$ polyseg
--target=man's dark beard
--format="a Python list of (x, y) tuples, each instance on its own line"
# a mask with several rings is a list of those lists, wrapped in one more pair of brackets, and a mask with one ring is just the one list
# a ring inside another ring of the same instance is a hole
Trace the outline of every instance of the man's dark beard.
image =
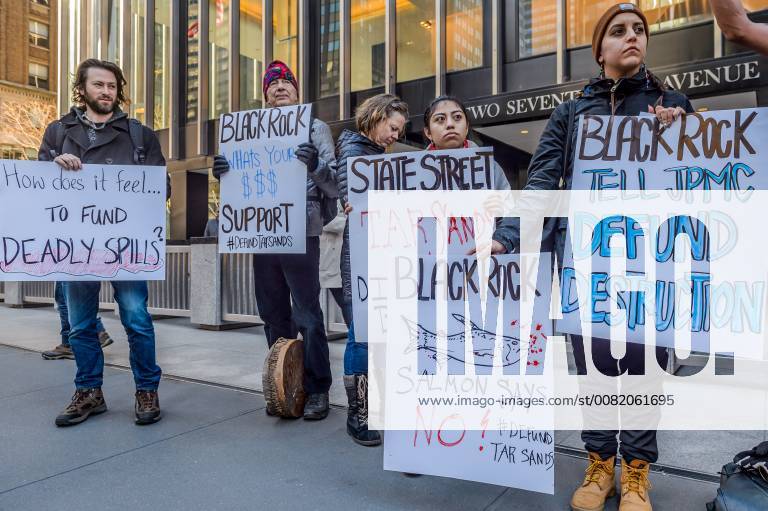
[(101, 115), (113, 113), (117, 103), (115, 100), (109, 107), (105, 107), (96, 99), (94, 99), (86, 95), (85, 100), (86, 105), (90, 107), (93, 111)]

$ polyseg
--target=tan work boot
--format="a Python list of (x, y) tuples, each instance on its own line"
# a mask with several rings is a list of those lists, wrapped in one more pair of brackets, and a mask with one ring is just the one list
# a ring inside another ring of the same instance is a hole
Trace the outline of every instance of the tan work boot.
[(597, 453), (589, 452), (589, 458), (590, 464), (586, 470), (585, 478), (582, 484), (574, 493), (571, 502), (571, 509), (574, 511), (603, 511), (606, 499), (616, 494), (615, 485), (615, 455), (604, 461), (603, 461)]
[(649, 463), (641, 460), (634, 460), (628, 465), (622, 458), (621, 491), (621, 497), (619, 511), (652, 511), (652, 508), (648, 491), (651, 487), (648, 477), (649, 473)]

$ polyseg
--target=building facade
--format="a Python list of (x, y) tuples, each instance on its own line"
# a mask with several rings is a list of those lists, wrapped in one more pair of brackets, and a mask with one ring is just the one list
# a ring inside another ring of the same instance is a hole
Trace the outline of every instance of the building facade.
[[(120, 63), (129, 78), (130, 113), (158, 131), (166, 155), (174, 187), (171, 209), (171, 238), (180, 239), (201, 235), (208, 217), (216, 213), (217, 184), (209, 175), (210, 158), (216, 151), (217, 118), (224, 112), (262, 107), (261, 74), (265, 63), (276, 57), (287, 62), (298, 75), (301, 100), (313, 103), (313, 114), (329, 123), (336, 134), (351, 125), (352, 112), (364, 99), (382, 92), (395, 92), (410, 104), (412, 115), (400, 150), (423, 148), (421, 113), (432, 98), (445, 92), (463, 98), (468, 104), (475, 137), (480, 144), (492, 145), (514, 188), (525, 183), (527, 166), (550, 112), (561, 102), (573, 96), (598, 70), (589, 47), (594, 23), (615, 0), (61, 0), (59, 50), (59, 89), (66, 92), (77, 62), (92, 55)], [(690, 95), (697, 110), (768, 106), (766, 60), (725, 41), (712, 17), (708, 0), (636, 0), (648, 16), (652, 33), (647, 60), (650, 68), (672, 86)], [(744, 0), (754, 19), (768, 21), (768, 0)], [(58, 107), (63, 111), (69, 108), (68, 93), (60, 93)]]
[(0, 128), (0, 159), (36, 159), (40, 143), (47, 124), (53, 120), (57, 113), (55, 81), (51, 79), (57, 75), (57, 61), (56, 46), (57, 36), (56, 21), (57, 9), (56, 0), (0, 0)]

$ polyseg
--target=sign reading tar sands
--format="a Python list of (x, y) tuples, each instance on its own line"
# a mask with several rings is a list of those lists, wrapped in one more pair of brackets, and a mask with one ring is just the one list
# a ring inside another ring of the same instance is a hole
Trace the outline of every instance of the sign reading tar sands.
[[(753, 55), (739, 57), (715, 59), (688, 65), (669, 68), (654, 69), (655, 74), (664, 80), (666, 86), (692, 96), (710, 95), (720, 92), (732, 93), (736, 91), (753, 89), (765, 84), (766, 79), (761, 72), (760, 60)], [(517, 120), (541, 118), (549, 115), (559, 105), (577, 97), (587, 81), (579, 81), (557, 86), (519, 93), (504, 94), (468, 102), (468, 110), (470, 119), (474, 125), (495, 124)]]

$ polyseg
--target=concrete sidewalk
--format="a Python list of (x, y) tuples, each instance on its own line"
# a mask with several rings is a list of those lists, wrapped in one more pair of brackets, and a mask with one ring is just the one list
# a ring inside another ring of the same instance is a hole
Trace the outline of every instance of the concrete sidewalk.
[[(262, 368), (267, 352), (266, 338), (261, 327), (224, 331), (209, 331), (196, 328), (185, 318), (155, 320), (158, 362), (165, 374), (193, 380), (218, 384), (261, 392)], [(766, 432), (736, 431), (661, 431), (658, 436), (660, 452), (659, 464), (696, 472), (713, 479), (722, 465), (738, 452), (750, 448), (767, 439)], [(58, 343), (59, 317), (52, 307), (17, 309), (0, 306), (0, 343), (36, 351), (48, 350)], [(108, 364), (129, 368), (129, 354), (126, 336), (118, 318), (111, 311), (102, 315), (105, 326), (115, 340), (114, 344), (105, 350), (105, 359)], [(332, 404), (346, 407), (346, 396), (342, 385), (344, 340), (329, 342), (331, 363), (334, 380), (330, 394)], [(583, 450), (583, 445), (578, 431), (559, 431), (556, 435), (556, 443), (563, 448)]]
[[(262, 326), (223, 331), (203, 330), (192, 326), (188, 318), (169, 318), (155, 321), (157, 352), (157, 360), (164, 374), (261, 391), (263, 363), (269, 351)], [(40, 352), (51, 349), (60, 342), (59, 332), (60, 326), (59, 316), (52, 307), (14, 309), (0, 305), (0, 343)], [(101, 316), (106, 329), (115, 340), (114, 344), (104, 350), (106, 363), (129, 368), (129, 351), (126, 334), (117, 316), (112, 312), (103, 312)], [(346, 406), (346, 395), (341, 380), (345, 340), (329, 342), (329, 347), (332, 369), (335, 381), (331, 391), (331, 403)]]
[[(580, 481), (585, 461), (560, 454), (556, 457), (556, 494), (552, 496), (439, 477), (405, 478), (402, 474), (382, 471), (382, 448), (362, 448), (349, 440), (344, 429), (344, 411), (337, 408), (322, 422), (288, 421), (265, 416), (263, 400), (259, 394), (165, 378), (159, 390), (165, 418), (154, 426), (138, 427), (133, 424), (133, 386), (130, 371), (106, 368), (104, 391), (110, 411), (74, 428), (56, 428), (52, 421), (71, 396), (74, 365), (71, 361), (46, 362), (36, 353), (0, 346), (0, 454), (0, 511), (80, 510), (252, 510), (256, 509), (337, 510), (349, 509), (394, 510), (565, 510), (574, 486)], [(702, 510), (715, 493), (716, 485), (654, 472), (651, 477), (656, 511)], [(8, 340), (7, 310), (2, 308), (2, 343)], [(46, 311), (13, 311), (33, 316)], [(606, 509), (616, 510), (615, 498)]]

